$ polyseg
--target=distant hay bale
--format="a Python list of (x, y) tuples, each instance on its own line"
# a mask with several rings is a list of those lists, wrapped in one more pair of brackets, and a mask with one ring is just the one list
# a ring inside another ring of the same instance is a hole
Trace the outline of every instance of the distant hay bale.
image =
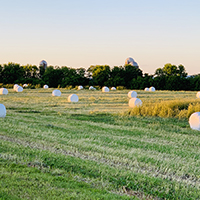
[(200, 131), (200, 112), (196, 112), (192, 114), (189, 119), (189, 122), (191, 129)]
[(57, 89), (56, 89), (52, 92), (52, 96), (61, 96), (61, 91)]
[(15, 89), (16, 92), (22, 92), (23, 91), (23, 87), (19, 86), (18, 85)]
[(4, 105), (2, 104), (0, 104), (0, 118), (5, 118), (6, 116), (6, 109)]
[(145, 88), (144, 91), (149, 91), (149, 88)]
[(44, 85), (43, 87), (44, 89), (48, 89), (50, 87), (48, 85)]
[(8, 90), (5, 88), (0, 88), (0, 95), (7, 95), (8, 94)]
[(95, 90), (95, 89), (92, 85), (91, 87), (90, 85), (89, 90)]
[(23, 88), (26, 87), (28, 87), (28, 84), (23, 84)]
[(74, 94), (70, 94), (72, 95), (68, 96), (68, 102), (78, 102), (79, 100), (78, 95)]
[(155, 92), (155, 88), (153, 86), (149, 88), (149, 91), (154, 92)]
[(136, 98), (137, 96), (137, 92), (133, 91), (129, 91), (131, 92), (128, 92), (128, 97), (131, 98)]
[(136, 106), (141, 106), (142, 105), (142, 101), (138, 98), (131, 98), (129, 101), (129, 107), (133, 107), (132, 108)]
[(197, 92), (196, 97), (199, 98), (200, 98), (200, 92)]
[(102, 92), (109, 92), (109, 88), (106, 86), (105, 85), (102, 89)]
[(13, 88), (14, 92), (19, 85), (18, 84), (14, 84)]
[(115, 87), (111, 87), (111, 90), (114, 91), (117, 89)]
[(81, 84), (79, 87), (78, 85), (78, 90), (83, 90), (83, 86)]

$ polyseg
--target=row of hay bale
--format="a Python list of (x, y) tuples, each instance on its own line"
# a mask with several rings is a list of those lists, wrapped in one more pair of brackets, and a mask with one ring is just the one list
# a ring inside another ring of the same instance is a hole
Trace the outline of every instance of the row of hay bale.
[(149, 88), (145, 88), (144, 91), (156, 92), (154, 91), (156, 90), (153, 86)]
[[(105, 87), (102, 87), (102, 92), (109, 92), (110, 90), (107, 86), (103, 86)], [(80, 85), (79, 87), (78, 85), (78, 90), (83, 90), (84, 88), (84, 87)], [(91, 87), (90, 85), (89, 90), (96, 90), (96, 88), (92, 86)], [(117, 89), (115, 87), (111, 87), (111, 90), (114, 91)]]
[[(68, 96), (68, 102), (78, 102), (79, 100), (78, 95), (74, 94), (72, 94)], [(53, 89), (52, 96), (57, 96), (57, 97), (61, 96), (61, 91), (57, 89), (55, 89), (54, 91)]]
[[(16, 83), (13, 87), (14, 91), (18, 92), (22, 92), (23, 90), (23, 88), (28, 87), (28, 84), (23, 84), (23, 87), (22, 87), (17, 84)], [(102, 87), (102, 92), (109, 92), (110, 90), (107, 86), (103, 86), (105, 87)], [(153, 87), (149, 87), (151, 88), (147, 88), (143, 89), (146, 91), (150, 91), (154, 92), (155, 90), (155, 88)], [(81, 84), (79, 87), (78, 85), (78, 90), (83, 90), (84, 88)], [(89, 90), (96, 90), (96, 88), (92, 86), (91, 87), (90, 85)], [(49, 86), (45, 84), (43, 87), (44, 89), (48, 89), (49, 87)], [(115, 87), (111, 87), (111, 90), (114, 91), (117, 89)], [(3, 94), (7, 92), (3, 91), (5, 92), (1, 94)]]

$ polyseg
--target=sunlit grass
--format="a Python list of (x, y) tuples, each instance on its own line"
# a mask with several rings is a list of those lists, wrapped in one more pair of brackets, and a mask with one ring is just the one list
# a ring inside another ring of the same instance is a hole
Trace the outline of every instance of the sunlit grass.
[[(51, 97), (52, 88), (46, 90), (42, 89), (26, 89), (21, 93), (15, 93), (10, 88), (8, 96), (0, 96), (0, 102), (7, 107), (7, 115), (5, 119), (0, 119), (0, 183), (4, 186), (0, 188), (0, 198), (4, 196), (11, 199), (35, 199), (45, 199), (50, 195), (52, 199), (134, 199), (198, 199), (200, 195), (200, 137), (199, 132), (190, 129), (187, 118), (188, 112), (193, 112), (194, 105), (198, 105), (199, 100), (195, 96), (196, 92), (181, 92), (160, 91), (152, 92), (137, 91), (139, 97), (143, 102), (144, 108), (151, 108), (156, 114), (163, 108), (155, 109), (155, 105), (170, 108), (172, 113), (180, 110), (179, 114), (164, 114), (162, 119), (160, 114), (150, 117), (146, 114), (142, 116), (132, 113), (133, 109), (129, 110), (128, 103), (127, 90), (113, 91), (106, 93), (86, 90), (80, 91), (74, 90), (60, 89), (62, 93), (61, 97)], [(77, 94), (79, 98), (79, 103), (69, 103), (66, 98), (73, 93)], [(183, 114), (184, 118), (176, 118), (181, 112), (187, 110), (187, 115)], [(25, 188), (20, 191), (20, 187)]]

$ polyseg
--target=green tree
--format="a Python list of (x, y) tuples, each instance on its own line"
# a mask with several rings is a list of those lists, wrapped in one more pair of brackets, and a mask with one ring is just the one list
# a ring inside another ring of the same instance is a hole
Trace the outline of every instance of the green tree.
[(128, 64), (129, 65), (125, 65), (123, 69), (124, 69), (124, 72), (122, 74), (123, 79), (125, 80), (125, 84), (126, 88), (130, 88), (134, 86), (133, 85), (131, 82), (134, 78), (136, 81), (137, 77), (142, 77), (143, 74), (141, 70), (140, 69)]
[(94, 84), (98, 85), (103, 86), (107, 83), (105, 82), (108, 82), (110, 75), (110, 67), (107, 65), (95, 65), (97, 66), (92, 66), (88, 69), (89, 70), (87, 71), (92, 73), (92, 77), (94, 82)]
[(163, 68), (159, 68), (155, 70), (154, 86), (158, 89), (164, 90), (162, 89), (170, 90), (185, 90), (187, 87), (188, 89), (189, 80), (186, 79), (187, 75), (186, 71), (183, 65), (179, 65), (178, 67), (169, 63), (167, 63)]
[[(65, 67), (67, 66), (64, 66), (61, 68), (62, 72), (62, 76), (61, 87), (66, 87), (68, 85), (76, 86), (77, 85), (82, 84), (82, 78), (84, 77), (82, 68), (81, 71), (79, 68), (78, 72), (76, 69)], [(79, 72), (80, 72), (80, 74), (76, 73)]]
[(43, 81), (44, 79), (45, 84), (49, 85), (49, 87), (57, 87), (60, 83), (61, 85), (61, 83), (63, 76), (62, 70), (58, 67), (54, 68), (53, 66), (48, 66), (50, 67), (47, 67), (43, 76)]
[(173, 65), (169, 63), (168, 63), (162, 68), (160, 68), (156, 69), (155, 74), (155, 75), (160, 77), (163, 76), (175, 76), (186, 77), (187, 75), (185, 68), (183, 65), (179, 65), (178, 67), (175, 65)]
[(111, 86), (116, 86), (114, 87), (119, 86), (125, 86), (125, 81), (123, 76), (122, 78), (122, 75), (124, 71), (124, 70), (121, 65), (119, 68), (118, 66), (114, 66), (114, 69), (113, 67), (110, 73), (110, 76), (108, 85)]
[(23, 69), (19, 64), (12, 63), (8, 63), (3, 65), (3, 69), (1, 73), (2, 75), (2, 79), (4, 84), (15, 83), (19, 83), (23, 81), (24, 70)]
[(24, 77), (25, 79), (36, 78), (37, 76), (38, 70), (37, 66), (33, 65), (28, 65), (30, 64), (23, 66), (22, 67), (24, 71)]
[(86, 77), (86, 69), (84, 68), (77, 68), (76, 71), (78, 78), (78, 79), (77, 85), (87, 85), (88, 83), (88, 79)]
[(164, 75), (169, 76), (176, 76), (178, 71), (177, 70), (177, 66), (175, 65), (173, 65), (169, 63), (167, 64), (165, 64), (164, 68), (163, 66), (163, 71)]
[(177, 75), (181, 77), (187, 77), (188, 74), (187, 74), (184, 66), (183, 65), (179, 65), (177, 71)]

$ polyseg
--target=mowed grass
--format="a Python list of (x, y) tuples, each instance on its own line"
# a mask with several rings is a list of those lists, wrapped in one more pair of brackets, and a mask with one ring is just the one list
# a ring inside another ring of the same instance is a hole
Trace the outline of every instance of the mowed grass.
[[(127, 90), (106, 92), (85, 90), (81, 91), (61, 89), (62, 97), (51, 97), (52, 88), (47, 90), (41, 89), (26, 89), (21, 93), (16, 93), (10, 90), (8, 95), (0, 96), (0, 100), (7, 108), (7, 117), (0, 120), (0, 199), (200, 199), (200, 133), (190, 129), (187, 119), (134, 116), (125, 115), (129, 112)], [(197, 92), (188, 92), (182, 91), (178, 92), (162, 91), (151, 92), (137, 91), (140, 99), (144, 102), (151, 103), (184, 99), (193, 101)], [(72, 93), (76, 93), (79, 97), (79, 103), (67, 103), (67, 97)]]

